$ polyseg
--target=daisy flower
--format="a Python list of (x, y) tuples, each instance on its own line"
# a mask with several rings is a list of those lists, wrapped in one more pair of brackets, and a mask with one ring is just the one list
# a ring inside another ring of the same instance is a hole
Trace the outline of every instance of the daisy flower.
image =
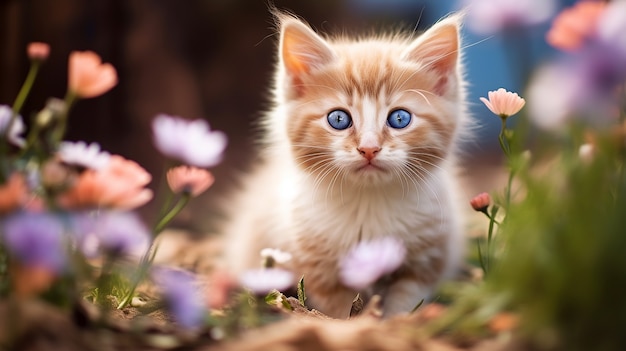
[(555, 18), (550, 29), (546, 35), (546, 41), (551, 45), (556, 48), (567, 51), (573, 51), (582, 47), (586, 40), (596, 35), (599, 20), (607, 5), (605, 2), (591, 1), (582, 1), (577, 3), (573, 6), (565, 9)]
[(96, 257), (102, 252), (117, 255), (140, 257), (146, 253), (150, 245), (150, 234), (147, 228), (137, 215), (131, 212), (117, 211), (100, 211), (96, 212), (86, 212), (78, 214), (73, 218), (74, 228), (76, 233), (78, 245), (84, 255), (91, 258)]
[(491, 34), (496, 33), (508, 28), (533, 26), (541, 23), (547, 21), (556, 9), (557, 4), (555, 0), (483, 0), (479, 1), (465, 0), (461, 0), (461, 6), (468, 9), (467, 19), (468, 27), (478, 33), (485, 34)]
[(245, 288), (258, 295), (264, 295), (273, 290), (283, 291), (291, 287), (294, 282), (294, 275), (289, 271), (277, 268), (269, 268), (265, 269), (255, 269), (246, 271), (241, 275), (239, 280), (241, 285)]
[(67, 260), (65, 248), (64, 231), (64, 226), (59, 218), (47, 213), (31, 213), (27, 212), (14, 215), (8, 218), (3, 224), (3, 242), (10, 253), (26, 266), (39, 267), (44, 267), (53, 271), (58, 272), (62, 271), (67, 265)]
[(282, 264), (286, 263), (292, 259), (292, 255), (290, 253), (283, 251), (279, 249), (271, 248), (265, 248), (260, 251), (260, 254), (264, 262), (264, 266), (267, 268), (273, 267), (275, 263)]
[(132, 209), (143, 205), (152, 199), (153, 195), (152, 191), (144, 187), (151, 181), (151, 175), (134, 161), (128, 160), (118, 155), (112, 155), (108, 165), (99, 171), (89, 169), (81, 173), (72, 187), (58, 197), (59, 204), (66, 208), (75, 209), (101, 207), (121, 209)]
[(191, 120), (161, 114), (155, 117), (152, 124), (155, 145), (160, 152), (165, 155), (179, 160), (187, 164), (198, 167), (210, 167), (216, 165), (221, 161), (223, 152), (226, 146), (226, 138), (225, 134), (219, 131), (211, 131), (207, 121), (201, 119)]
[(368, 241), (364, 241), (357, 244), (353, 248), (339, 263), (339, 275), (343, 284), (356, 290), (361, 290), (375, 283), (379, 278), (396, 270), (402, 263), (406, 254), (406, 249), (402, 241), (393, 237), (384, 237)]
[(188, 193), (195, 197), (207, 190), (214, 182), (214, 178), (210, 172), (206, 170), (194, 167), (184, 166), (179, 166), (168, 170), (166, 176), (167, 182), (172, 192), (177, 193), (187, 192)]
[(195, 328), (202, 325), (205, 315), (206, 307), (204, 303), (203, 295), (197, 277), (190, 272), (178, 269), (158, 267), (152, 271), (152, 277), (160, 289), (167, 306), (177, 322), (182, 326), (186, 328)]
[(100, 150), (100, 146), (96, 143), (92, 143), (88, 145), (84, 141), (74, 142), (66, 142), (61, 143), (58, 151), (58, 155), (62, 162), (69, 165), (74, 165), (90, 169), (100, 170), (106, 167), (110, 160), (110, 153)]
[(503, 88), (501, 88), (496, 91), (492, 91), (488, 92), (488, 99), (480, 96), (480, 100), (488, 107), (490, 111), (502, 118), (506, 118), (519, 112), (525, 104), (525, 100), (516, 93), (508, 92)]
[(21, 116), (19, 114), (14, 118), (12, 123), (8, 132), (6, 131), (11, 120), (13, 113), (12, 108), (6, 105), (0, 105), (0, 137), (6, 133), (7, 139), (10, 143), (16, 146), (21, 147), (25, 146), (25, 139), (19, 136), (25, 131), (25, 125)]

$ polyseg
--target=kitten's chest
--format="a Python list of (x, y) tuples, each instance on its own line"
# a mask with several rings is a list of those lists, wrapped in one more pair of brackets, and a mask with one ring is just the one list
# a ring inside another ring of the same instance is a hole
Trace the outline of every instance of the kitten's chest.
[(420, 194), (402, 189), (389, 188), (381, 189), (352, 189), (348, 188), (335, 192), (329, 192), (320, 196), (300, 196), (294, 200), (292, 215), (293, 230), (296, 235), (307, 240), (317, 240), (325, 242), (341, 251), (350, 247), (355, 243), (361, 240), (368, 240), (383, 236), (394, 236), (402, 238), (405, 242), (414, 240), (421, 235), (431, 235), (433, 224), (441, 221), (441, 205), (436, 197), (432, 199), (426, 194)]

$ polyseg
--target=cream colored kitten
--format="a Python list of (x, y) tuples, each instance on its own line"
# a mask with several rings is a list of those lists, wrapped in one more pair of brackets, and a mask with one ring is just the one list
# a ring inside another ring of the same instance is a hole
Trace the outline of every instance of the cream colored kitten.
[(459, 15), (444, 19), (417, 38), (397, 35), (354, 39), (322, 37), (301, 21), (291, 16), (279, 14), (280, 38), (274, 93), (274, 107), (266, 116), (262, 161), (245, 182), (245, 189), (237, 200), (227, 232), (227, 265), (236, 273), (246, 269), (259, 267), (261, 249), (266, 247), (279, 248), (294, 255), (287, 268), (305, 277), (309, 305), (333, 317), (347, 317), (356, 292), (342, 285), (338, 277), (338, 262), (358, 241), (393, 235), (403, 241), (407, 249), (406, 261), (388, 280), (388, 285), (375, 292), (383, 294), (383, 307), (386, 315), (409, 311), (432, 293), (437, 283), (454, 272), (462, 259), (464, 242), (455, 177), (455, 155), (459, 138), (467, 127), (460, 62)]

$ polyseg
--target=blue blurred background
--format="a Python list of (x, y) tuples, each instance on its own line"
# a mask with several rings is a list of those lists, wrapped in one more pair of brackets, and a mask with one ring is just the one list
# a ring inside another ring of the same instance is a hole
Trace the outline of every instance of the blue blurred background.
[[(217, 181), (215, 186), (180, 218), (180, 222), (201, 230), (218, 214), (214, 204), (227, 198), (227, 190), (236, 184), (234, 174), (244, 171), (254, 156), (254, 122), (266, 105), (267, 89), (274, 64), (275, 33), (266, 0), (91, 0), (0, 0), (0, 47), (4, 48), (0, 60), (0, 104), (11, 104), (28, 70), (25, 48), (29, 41), (43, 41), (52, 45), (51, 57), (44, 66), (35, 88), (23, 111), (26, 119), (42, 107), (49, 96), (63, 97), (65, 93), (68, 55), (71, 50), (94, 50), (118, 69), (120, 84), (105, 96), (80, 102), (71, 116), (67, 139), (99, 142), (104, 149), (137, 161), (156, 177), (151, 186), (157, 188), (164, 163), (151, 144), (150, 123), (155, 114), (165, 113), (192, 118), (207, 118), (214, 129), (225, 130), (230, 140), (225, 162), (214, 169)], [(528, 31), (478, 35), (464, 28), (465, 64), (470, 87), (469, 99), (477, 124), (477, 141), (468, 146), (468, 165), (499, 162), (496, 138), (499, 122), (477, 99), (500, 87), (521, 92), (529, 73), (525, 71), (553, 54), (543, 39), (549, 22)], [(275, 7), (290, 10), (307, 20), (316, 30), (329, 33), (343, 31), (359, 33), (398, 27), (421, 31), (459, 7), (456, 0), (321, 0), (315, 1), (275, 0)], [(155, 210), (149, 204), (144, 211), (147, 216)], [(562, 1), (562, 6), (573, 1)]]

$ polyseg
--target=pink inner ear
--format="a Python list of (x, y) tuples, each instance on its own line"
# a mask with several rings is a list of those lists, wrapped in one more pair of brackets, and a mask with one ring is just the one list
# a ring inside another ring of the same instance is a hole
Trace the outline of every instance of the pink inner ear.
[(434, 88), (434, 92), (439, 95), (443, 95), (447, 92), (448, 88), (448, 78), (445, 76), (441, 77), (440, 77), (436, 84)]
[(302, 96), (304, 88), (302, 84), (303, 78), (313, 70), (327, 64), (333, 60), (334, 54), (329, 47), (323, 38), (317, 35), (310, 27), (296, 19), (288, 19), (282, 24), (281, 33), (280, 54), (293, 91), (298, 96)]
[(438, 75), (438, 80), (434, 89), (436, 94), (444, 95), (450, 87), (450, 78), (454, 77), (457, 67), (459, 45), (458, 32), (458, 24), (453, 20), (444, 20), (427, 31), (415, 41), (406, 54), (407, 59), (420, 64), (433, 71)]

